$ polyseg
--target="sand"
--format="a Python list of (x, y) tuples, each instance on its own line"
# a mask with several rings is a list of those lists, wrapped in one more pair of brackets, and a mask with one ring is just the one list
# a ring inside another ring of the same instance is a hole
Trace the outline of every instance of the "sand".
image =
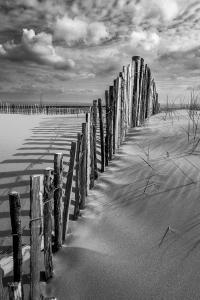
[(178, 111), (173, 118), (160, 115), (151, 118), (149, 124), (142, 128), (131, 129), (126, 141), (105, 173), (101, 175), (95, 187), (89, 194), (87, 201), (87, 206), (78, 222), (71, 223), (70, 228), (71, 232), (65, 246), (54, 256), (55, 276), (46, 287), (46, 295), (54, 295), (60, 300), (124, 299), (170, 299), (199, 299), (200, 291), (200, 273), (199, 269), (200, 253), (199, 249), (200, 243), (199, 233), (200, 227), (199, 177), (200, 171), (199, 146), (191, 153), (194, 143), (188, 143), (186, 134), (187, 124), (187, 113)]
[[(55, 276), (48, 284), (41, 283), (41, 290), (49, 296), (56, 296), (59, 300), (128, 299), (170, 299), (199, 299), (200, 291), (200, 273), (199, 269), (200, 253), (199, 249), (200, 211), (199, 191), (200, 167), (200, 146), (197, 140), (188, 142), (187, 137), (188, 115), (183, 110), (172, 117), (160, 114), (151, 118), (145, 127), (131, 129), (124, 144), (106, 170), (99, 178), (94, 189), (89, 192), (86, 208), (77, 222), (71, 222), (67, 241), (61, 250), (54, 256)], [(49, 152), (51, 157), (54, 150), (59, 151), (63, 149), (68, 153), (66, 139), (70, 140), (74, 137), (65, 132), (71, 132), (75, 135), (80, 126), (81, 120), (64, 118), (57, 118), (43, 119), (33, 126), (22, 146), (17, 150), (13, 149), (10, 153), (15, 153), (11, 160), (6, 158), (1, 164), (5, 174), (1, 170), (1, 205), (0, 209), (1, 217), (1, 237), (9, 221), (8, 212), (6, 206), (6, 194), (12, 182), (13, 187), (22, 191), (24, 221), (28, 215), (27, 190), (23, 191), (27, 183), (24, 176), (28, 176), (33, 171), (38, 171), (49, 163)], [(1, 238), (1, 246), (6, 248), (6, 238)]]

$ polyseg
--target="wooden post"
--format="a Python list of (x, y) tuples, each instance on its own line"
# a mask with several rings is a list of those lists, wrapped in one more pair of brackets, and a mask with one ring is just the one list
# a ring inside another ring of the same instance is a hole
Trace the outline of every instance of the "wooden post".
[(105, 153), (104, 136), (103, 120), (102, 109), (102, 104), (101, 99), (98, 99), (98, 103), (99, 117), (100, 134), (101, 150), (101, 172), (104, 172), (105, 162)]
[(0, 267), (0, 299), (4, 300), (4, 292), (3, 281), (2, 281), (4, 276), (4, 272)]
[(143, 79), (142, 88), (142, 100), (141, 109), (140, 120), (141, 124), (143, 124), (145, 119), (146, 107), (146, 99), (147, 83), (147, 65), (146, 63), (145, 67)]
[(62, 199), (62, 183), (63, 163), (63, 154), (61, 153), (56, 153), (54, 156), (54, 217), (55, 235), (55, 239), (54, 246), (56, 251), (60, 248), (62, 247), (62, 204), (63, 206)]
[(90, 133), (90, 166), (91, 170), (90, 175), (90, 188), (91, 190), (94, 186), (94, 178), (95, 180), (94, 171), (94, 144), (93, 127), (93, 113), (91, 116)]
[(113, 140), (112, 136), (113, 130), (113, 86), (110, 86), (109, 89), (109, 139), (108, 143), (109, 149), (109, 154), (108, 159), (111, 160), (112, 160), (113, 152)]
[(133, 60), (135, 64), (134, 73), (134, 83), (133, 88), (132, 111), (132, 121), (133, 127), (137, 126), (137, 111), (138, 95), (138, 80), (139, 64), (140, 57), (138, 56), (133, 56), (132, 58), (132, 62)]
[(141, 125), (140, 119), (141, 111), (142, 93), (142, 88), (144, 73), (144, 59), (142, 58), (141, 57), (140, 64), (139, 81), (138, 91), (138, 95), (137, 112), (137, 126), (140, 125)]
[(96, 143), (96, 139), (97, 125), (97, 100), (94, 100), (93, 103), (93, 134), (94, 146), (93, 144), (94, 152), (94, 179), (96, 180), (98, 177), (97, 159), (97, 152), (96, 147), (97, 147)]
[(150, 114), (150, 99), (151, 83), (151, 71), (149, 67), (147, 67), (147, 85), (146, 89), (147, 87), (146, 96), (146, 107), (145, 118), (148, 118)]
[(52, 207), (53, 187), (54, 189), (53, 180), (53, 169), (51, 168), (47, 168), (44, 173), (44, 184), (43, 205), (43, 214), (44, 230), (43, 234), (44, 236), (44, 258), (45, 274), (46, 280), (49, 280), (52, 276), (53, 278), (53, 270), (52, 249)]
[(40, 263), (39, 259), (41, 250), (41, 234), (42, 230), (41, 213), (41, 196), (43, 177), (44, 176), (36, 175), (30, 177), (30, 300), (36, 300), (40, 299)]
[(105, 92), (105, 96), (106, 112), (106, 129), (105, 146), (105, 166), (108, 166), (109, 149), (109, 94), (107, 90)]
[(85, 207), (86, 188), (86, 183), (87, 185), (86, 178), (87, 174), (86, 173), (86, 164), (87, 154), (86, 149), (87, 151), (86, 138), (87, 132), (86, 127), (86, 123), (82, 123), (82, 143), (81, 156), (81, 160), (80, 177), (80, 209), (84, 209)]
[(77, 136), (76, 154), (76, 165), (75, 170), (76, 168), (75, 177), (75, 200), (74, 211), (74, 215), (73, 217), (75, 221), (78, 217), (79, 213), (80, 193), (80, 151), (82, 147), (82, 136), (79, 132)]
[(86, 191), (88, 196), (88, 194), (90, 186), (91, 167), (91, 151), (90, 138), (91, 122), (91, 108), (90, 108), (88, 113), (86, 115), (87, 131), (87, 189)]
[(117, 79), (117, 96), (116, 113), (116, 125), (115, 136), (116, 148), (118, 149), (120, 145), (120, 138), (121, 134), (120, 136), (121, 120), (121, 86), (122, 78), (120, 75)]
[(20, 282), (20, 286), (21, 286), (22, 274), (22, 241), (21, 234), (22, 236), (21, 225), (21, 221), (20, 217), (21, 213), (21, 207), (19, 194), (16, 192), (11, 192), (9, 195), (10, 212), (11, 222), (12, 231), (13, 247), (13, 281), (16, 282)]
[(113, 83), (113, 104), (112, 121), (113, 124), (112, 129), (112, 142), (113, 150), (113, 154), (115, 154), (116, 150), (116, 143), (115, 138), (116, 138), (115, 134), (116, 130), (116, 111), (117, 105), (116, 107), (117, 103), (117, 79), (115, 79)]
[(70, 157), (69, 167), (68, 171), (66, 184), (64, 202), (63, 219), (63, 223), (62, 240), (64, 243), (66, 235), (68, 229), (69, 215), (69, 209), (71, 201), (71, 195), (73, 178), (74, 166), (75, 162), (76, 146), (76, 142), (72, 142), (71, 144)]
[(121, 104), (120, 111), (121, 109), (120, 120), (120, 126), (119, 130), (120, 134), (120, 145), (124, 140), (124, 125), (125, 127), (124, 120), (125, 109), (124, 96), (124, 77), (122, 72), (121, 71), (119, 75), (121, 78)]
[(22, 297), (22, 289), (21, 282), (15, 282), (11, 283), (8, 283), (8, 290), (9, 296), (9, 300), (20, 300), (24, 299)]

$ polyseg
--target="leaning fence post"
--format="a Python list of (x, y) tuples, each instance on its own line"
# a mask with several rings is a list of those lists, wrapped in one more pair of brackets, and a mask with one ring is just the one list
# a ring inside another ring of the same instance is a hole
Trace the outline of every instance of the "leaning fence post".
[(91, 144), (90, 146), (91, 142), (90, 136), (91, 124), (91, 112), (89, 111), (86, 115), (87, 131), (87, 188), (86, 192), (87, 190), (87, 196), (89, 191), (90, 185), (91, 168)]
[(86, 180), (86, 165), (87, 151), (86, 138), (87, 132), (86, 127), (86, 123), (82, 123), (82, 145), (81, 158), (81, 162), (80, 167), (81, 165), (80, 172), (80, 209), (84, 209), (85, 207), (86, 188), (87, 181)]
[(4, 300), (4, 289), (2, 279), (3, 281), (4, 272), (0, 267), (0, 299)]
[(97, 100), (93, 100), (93, 137), (94, 145), (93, 143), (94, 153), (94, 179), (96, 180), (98, 177), (97, 159), (97, 152), (96, 148), (97, 148), (96, 142), (97, 122)]
[(132, 103), (132, 117), (133, 127), (137, 126), (137, 113), (138, 95), (138, 87), (139, 81), (138, 83), (139, 75), (139, 64), (140, 56), (133, 56), (132, 58), (132, 62), (133, 60), (135, 64), (134, 73), (134, 78), (133, 93), (132, 98), (133, 96)]
[(41, 238), (42, 226), (41, 215), (42, 217), (41, 208), (41, 196), (43, 177), (44, 176), (36, 175), (30, 177), (30, 300), (36, 300), (40, 299), (40, 284), (39, 286), (40, 278), (40, 263), (39, 259), (41, 250)]
[(71, 200), (71, 195), (72, 187), (73, 175), (75, 159), (76, 149), (76, 142), (72, 142), (71, 144), (70, 157), (69, 167), (67, 177), (65, 192), (64, 202), (63, 217), (62, 239), (63, 243), (65, 241), (65, 237), (68, 229), (69, 211), (69, 208)]
[(81, 146), (82, 140), (82, 136), (79, 132), (77, 135), (76, 156), (76, 160), (75, 175), (75, 199), (74, 212), (74, 216), (73, 217), (75, 221), (78, 217), (79, 213), (80, 193), (80, 152), (82, 145)]
[(44, 173), (44, 185), (43, 206), (43, 210), (44, 230), (44, 256), (45, 274), (46, 280), (50, 279), (53, 275), (53, 270), (52, 249), (52, 206), (53, 188), (53, 169), (51, 168), (47, 168)]
[(54, 246), (56, 251), (60, 248), (62, 247), (62, 183), (63, 163), (63, 154), (61, 153), (56, 153), (54, 156), (54, 219), (55, 235), (55, 239)]
[(109, 94), (107, 89), (105, 92), (105, 97), (106, 113), (106, 129), (105, 146), (105, 166), (108, 166), (108, 162), (109, 150)]
[(103, 120), (102, 109), (102, 104), (101, 99), (98, 99), (98, 103), (99, 117), (100, 133), (101, 150), (101, 172), (104, 172), (105, 162), (105, 153), (104, 136)]
[[(16, 192), (11, 192), (9, 195), (10, 212), (11, 222), (12, 231), (13, 247), (13, 281), (19, 283), (21, 283), (17, 286), (22, 289), (22, 282), (21, 284), (22, 278), (22, 239), (21, 234), (22, 236), (21, 223), (21, 218), (20, 220), (21, 210), (20, 197), (18, 193)], [(22, 290), (20, 292), (22, 295)]]
[(109, 143), (108, 141), (109, 149), (109, 154), (108, 159), (111, 160), (112, 160), (113, 152), (113, 136), (112, 138), (113, 130), (113, 86), (110, 86), (109, 89)]

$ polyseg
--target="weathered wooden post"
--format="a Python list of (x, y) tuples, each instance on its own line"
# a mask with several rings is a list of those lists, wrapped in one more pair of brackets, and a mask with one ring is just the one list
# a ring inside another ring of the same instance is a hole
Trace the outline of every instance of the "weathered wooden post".
[(18, 193), (16, 192), (12, 192), (9, 194), (10, 214), (12, 231), (13, 249), (13, 281), (16, 282), (21, 282), (22, 278), (22, 241), (21, 218), (21, 210), (20, 197)]
[(90, 134), (91, 128), (91, 108), (90, 108), (88, 113), (86, 115), (87, 132), (87, 189), (86, 191), (88, 196), (88, 194), (90, 186), (91, 167), (91, 141), (90, 137), (91, 133)]
[(42, 215), (41, 211), (42, 201), (43, 177), (44, 176), (36, 175), (30, 177), (30, 300), (36, 300), (40, 299), (40, 265), (41, 267), (40, 260), (41, 248), (42, 228), (42, 221), (41, 219)]
[(69, 213), (69, 209), (71, 201), (71, 195), (73, 178), (74, 166), (75, 162), (76, 146), (76, 142), (72, 142), (71, 144), (70, 157), (69, 167), (68, 171), (66, 184), (64, 201), (63, 220), (63, 224), (62, 239), (63, 243), (64, 243), (66, 235), (68, 229)]
[(113, 136), (112, 138), (113, 130), (113, 86), (110, 86), (109, 89), (109, 143), (108, 141), (109, 149), (109, 154), (108, 159), (111, 160), (112, 160), (113, 154)]
[(96, 139), (97, 125), (97, 100), (94, 100), (93, 103), (93, 136), (94, 146), (93, 144), (94, 150), (94, 179), (96, 180), (98, 177), (97, 159), (97, 152), (96, 147), (97, 147), (96, 143)]
[(113, 112), (112, 116), (113, 118), (112, 123), (113, 121), (112, 132), (112, 138), (113, 154), (117, 153), (116, 152), (116, 143), (115, 138), (116, 138), (115, 134), (116, 130), (116, 117), (117, 101), (117, 79), (115, 79), (113, 83)]
[(140, 56), (134, 56), (133, 55), (132, 60), (135, 64), (134, 69), (134, 83), (133, 88), (132, 111), (132, 121), (133, 127), (137, 126), (137, 112), (138, 94), (138, 89), (139, 67)]
[(106, 128), (105, 145), (105, 166), (108, 166), (108, 162), (109, 150), (109, 94), (107, 90), (105, 92), (105, 97), (106, 113)]
[(142, 88), (144, 73), (144, 60), (142, 57), (140, 60), (140, 65), (139, 78), (138, 95), (137, 112), (137, 122), (136, 126), (141, 125), (140, 119), (141, 111), (142, 94)]
[(147, 65), (146, 63), (145, 67), (143, 79), (142, 86), (142, 97), (141, 106), (140, 119), (140, 123), (143, 124), (145, 119), (146, 105), (146, 99), (147, 83)]
[(54, 156), (54, 224), (55, 230), (54, 228), (55, 233), (55, 237), (54, 246), (56, 251), (60, 248), (62, 247), (62, 212), (63, 208), (62, 197), (62, 184), (63, 164), (63, 154), (61, 153), (56, 153)]
[(43, 205), (43, 223), (44, 229), (43, 233), (44, 239), (44, 256), (45, 276), (46, 280), (49, 280), (52, 276), (53, 278), (53, 270), (52, 249), (52, 202), (54, 185), (53, 183), (54, 177), (53, 172), (54, 172), (53, 168), (47, 168), (44, 172), (44, 184)]
[(0, 299), (4, 300), (4, 292), (3, 281), (2, 281), (4, 276), (4, 272), (0, 267)]
[(93, 127), (93, 106), (92, 108), (91, 120), (90, 127), (90, 170), (91, 168), (90, 175), (90, 188), (91, 190), (94, 186), (95, 175), (94, 174), (94, 144)]
[(147, 67), (147, 77), (146, 81), (147, 79), (146, 86), (147, 84), (146, 89), (147, 89), (146, 92), (146, 98), (145, 103), (146, 101), (146, 106), (145, 119), (149, 117), (150, 111), (150, 99), (151, 83), (151, 71), (149, 67)]
[(79, 213), (80, 194), (80, 167), (81, 161), (80, 157), (82, 145), (82, 136), (79, 132), (77, 135), (76, 156), (76, 160), (75, 175), (75, 198), (74, 213), (74, 217), (73, 215), (74, 220), (77, 220)]
[(87, 150), (86, 140), (87, 136), (86, 123), (82, 123), (82, 144), (81, 159), (80, 176), (80, 209), (84, 209), (85, 207), (86, 189), (87, 188), (86, 186), (87, 184), (86, 179), (87, 174), (86, 173), (86, 168)]
[(117, 79), (117, 96), (116, 113), (116, 123), (115, 136), (116, 148), (118, 149), (120, 145), (121, 133), (120, 131), (121, 127), (121, 88), (122, 80), (121, 73), (120, 73), (118, 78)]
[(105, 152), (104, 137), (104, 133), (103, 120), (102, 107), (102, 103), (101, 99), (98, 99), (98, 103), (99, 117), (100, 133), (101, 150), (101, 172), (104, 172), (105, 164)]

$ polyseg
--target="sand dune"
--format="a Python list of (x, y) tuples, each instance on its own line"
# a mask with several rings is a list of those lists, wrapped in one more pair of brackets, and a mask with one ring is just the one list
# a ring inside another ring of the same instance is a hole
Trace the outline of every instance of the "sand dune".
[(192, 143), (187, 143), (187, 137), (183, 129), (187, 127), (187, 118), (185, 112), (179, 112), (175, 117), (164, 119), (161, 115), (153, 116), (144, 128), (131, 129), (126, 141), (105, 173), (101, 175), (94, 189), (89, 194), (86, 210), (82, 212), (82, 217), (70, 226), (71, 233), (65, 247), (54, 257), (55, 267), (55, 276), (45, 289), (47, 294), (56, 296), (60, 299), (110, 299), (149, 299), (199, 299), (200, 289), (200, 274), (199, 267), (200, 253), (199, 249), (200, 245), (199, 231), (200, 227), (199, 175), (200, 171), (200, 160), (197, 154), (199, 147), (191, 155)]

